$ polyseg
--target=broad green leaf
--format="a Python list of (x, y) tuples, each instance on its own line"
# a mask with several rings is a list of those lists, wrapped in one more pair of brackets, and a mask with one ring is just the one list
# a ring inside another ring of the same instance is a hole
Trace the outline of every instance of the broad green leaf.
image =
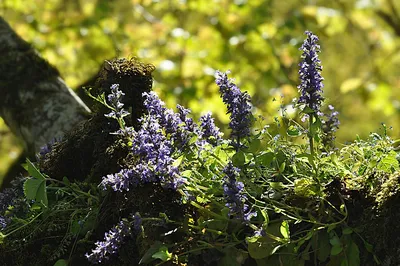
[(320, 233), (314, 235), (314, 238), (318, 239), (316, 241), (312, 240), (313, 249), (316, 250), (318, 260), (321, 262), (325, 262), (328, 258), (330, 254), (331, 248), (331, 246), (329, 242), (329, 236), (327, 232), (325, 231), (318, 232)]
[(35, 200), (40, 203), (40, 202), (44, 204), (47, 208), (48, 202), (46, 188), (46, 183), (45, 179), (38, 179), (33, 177), (26, 180), (23, 187), (26, 198), (31, 200)]
[(275, 159), (275, 154), (271, 152), (267, 152), (267, 153), (262, 154), (256, 158), (257, 162), (264, 166), (269, 167), (273, 161), (274, 157)]
[(259, 139), (255, 139), (252, 141), (251, 142), (249, 146), (249, 150), (248, 148), (249, 152), (250, 152), (255, 154), (261, 150), (261, 141)]
[(30, 176), (31, 176), (37, 179), (44, 180), (45, 180), (45, 176), (42, 174), (40, 172), (32, 162), (31, 162), (28, 158), (26, 163), (27, 165), (27, 170)]
[(266, 236), (259, 236), (247, 237), (246, 239), (248, 243), (248, 249), (250, 256), (254, 259), (262, 259), (267, 257), (271, 255), (274, 250), (276, 251), (276, 247), (280, 245), (280, 244), (276, 239), (278, 238), (274, 236), (279, 235), (280, 225), (279, 223), (273, 223), (275, 224), (270, 224), (266, 230), (266, 231), (268, 235)]
[(342, 232), (344, 235), (348, 235), (352, 233), (353, 233), (353, 229), (349, 227), (347, 227), (343, 229)]
[(336, 246), (332, 246), (331, 250), (330, 255), (333, 256), (337, 255), (342, 252), (343, 248), (341, 245), (334, 245)]
[(399, 170), (399, 163), (396, 158), (397, 155), (395, 151), (391, 151), (382, 159), (381, 159), (377, 166), (378, 169), (384, 171), (388, 173), (392, 173), (397, 170)]
[(68, 262), (67, 261), (63, 259), (59, 259), (54, 265), (55, 266), (68, 266)]
[(342, 244), (338, 236), (337, 235), (333, 235), (329, 241), (332, 246), (341, 246)]
[(139, 264), (147, 264), (155, 260), (156, 259), (151, 256), (156, 253), (164, 246), (160, 241), (156, 241), (146, 252), (143, 256), (139, 262)]
[(161, 246), (157, 252), (152, 255), (152, 258), (156, 259), (160, 259), (165, 262), (170, 260), (172, 257), (172, 253), (169, 252), (167, 247), (165, 246)]
[(239, 166), (239, 167), (244, 165), (245, 163), (245, 156), (243, 152), (242, 151), (238, 151), (238, 152), (234, 154), (232, 158), (232, 162), (235, 166)]
[(346, 251), (348, 262), (348, 266), (360, 266), (360, 253), (357, 244), (352, 241), (349, 242)]

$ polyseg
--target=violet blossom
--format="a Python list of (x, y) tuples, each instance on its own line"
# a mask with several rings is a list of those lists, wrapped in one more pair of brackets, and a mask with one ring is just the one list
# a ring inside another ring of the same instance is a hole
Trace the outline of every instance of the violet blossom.
[(322, 69), (321, 62), (318, 57), (318, 53), (320, 52), (320, 47), (318, 43), (319, 40), (318, 37), (309, 31), (304, 32), (308, 36), (304, 41), (300, 49), (303, 53), (301, 57), (302, 59), (300, 64), (299, 75), (301, 83), (298, 87), (301, 95), (300, 96), (298, 102), (304, 104), (311, 109), (317, 114), (320, 115), (320, 108), (322, 103), (324, 99), (322, 96), (323, 78), (320, 73)]
[(230, 114), (230, 121), (229, 126), (232, 130), (231, 136), (237, 140), (244, 137), (250, 136), (250, 132), (251, 120), (252, 119), (250, 97), (246, 92), (242, 92), (232, 80), (227, 78), (228, 72), (222, 73), (224, 72), (216, 71), (216, 83), (220, 88), (220, 93), (222, 97), (223, 101), (227, 106), (228, 111), (226, 112)]

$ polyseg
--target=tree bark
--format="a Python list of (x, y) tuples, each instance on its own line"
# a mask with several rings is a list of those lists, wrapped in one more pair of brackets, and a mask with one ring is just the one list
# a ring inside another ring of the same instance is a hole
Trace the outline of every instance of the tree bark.
[(90, 110), (82, 101), (65, 83), (61, 78), (59, 72), (45, 60), (39, 56), (37, 52), (26, 42), (15, 33), (4, 19), (0, 16), (0, 115), (13, 133), (22, 139), (25, 147), (29, 154), (37, 153), (41, 147), (50, 141), (54, 138), (61, 137), (75, 125), (80, 121), (87, 119)]

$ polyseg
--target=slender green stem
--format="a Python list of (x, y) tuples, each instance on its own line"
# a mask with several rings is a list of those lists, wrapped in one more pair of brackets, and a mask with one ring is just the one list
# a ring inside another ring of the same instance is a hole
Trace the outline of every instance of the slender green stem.
[(312, 125), (314, 116), (314, 114), (310, 114), (309, 121), (309, 135), (310, 151), (311, 155), (314, 156), (314, 137), (312, 133), (311, 132)]

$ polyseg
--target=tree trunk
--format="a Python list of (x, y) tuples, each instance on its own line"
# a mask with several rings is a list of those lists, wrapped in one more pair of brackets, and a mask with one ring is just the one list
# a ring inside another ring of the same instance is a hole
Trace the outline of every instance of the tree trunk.
[(86, 119), (90, 110), (81, 100), (65, 83), (61, 78), (57, 70), (41, 57), (38, 54), (28, 43), (23, 40), (15, 33), (4, 19), (0, 17), (0, 114), (13, 133), (23, 140), (25, 147), (29, 154), (37, 153), (42, 146), (55, 138), (62, 136), (80, 121)]

